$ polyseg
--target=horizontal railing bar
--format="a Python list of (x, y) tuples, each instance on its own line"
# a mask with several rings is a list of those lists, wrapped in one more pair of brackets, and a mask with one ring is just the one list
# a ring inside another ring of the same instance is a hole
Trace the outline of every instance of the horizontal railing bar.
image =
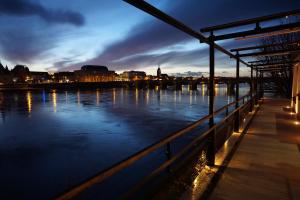
[[(174, 133), (167, 136), (161, 140), (145, 148), (131, 156), (119, 162), (89, 178), (56, 198), (57, 200), (61, 200), (70, 199), (78, 195), (78, 194), (94, 185), (94, 184), (99, 183), (118, 172), (127, 167), (131, 165), (138, 160), (170, 142), (199, 126), (204, 122), (221, 111), (221, 109), (225, 109), (226, 107), (225, 105), (224, 107), (218, 110), (212, 114), (206, 116), (186, 127)], [(246, 95), (237, 100), (239, 101), (250, 95)], [(228, 103), (227, 107), (232, 106), (230, 105), (236, 103), (237, 102), (233, 102), (229, 104)]]

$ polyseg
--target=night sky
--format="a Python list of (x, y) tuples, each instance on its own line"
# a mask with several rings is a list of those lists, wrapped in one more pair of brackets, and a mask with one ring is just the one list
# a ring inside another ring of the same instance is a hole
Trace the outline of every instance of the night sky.
[[(48, 71), (64, 71), (78, 69), (84, 64), (91, 64), (106, 65), (111, 69), (120, 72), (124, 70), (142, 70), (154, 75), (158, 64), (162, 69), (163, 73), (178, 73), (195, 74), (208, 71), (208, 50), (206, 44), (201, 44), (196, 40), (163, 23), (149, 15), (120, 0), (0, 0), (0, 61), (11, 68), (17, 64), (24, 64), (29, 66), (31, 70)], [(152, 0), (148, 2), (197, 30), (203, 27), (254, 17), (300, 8), (300, 0), (200, 0)], [(217, 75), (227, 75), (233, 73), (235, 61), (217, 53)], [(259, 41), (234, 41), (229, 40), (219, 43), (228, 49), (234, 45), (240, 46), (259, 43)], [(241, 74), (246, 74), (248, 69), (244, 69)]]

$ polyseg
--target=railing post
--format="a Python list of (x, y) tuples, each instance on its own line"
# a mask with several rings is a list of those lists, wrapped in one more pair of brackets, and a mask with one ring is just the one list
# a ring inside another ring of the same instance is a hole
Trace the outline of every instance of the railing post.
[(263, 71), (260, 71), (260, 98), (262, 98), (264, 94), (263, 87)]
[(253, 110), (253, 68), (251, 65), (251, 69), (250, 84), (250, 112), (254, 111)]
[(298, 110), (297, 116), (297, 120), (300, 120), (300, 93), (299, 93), (296, 98), (298, 98), (298, 104), (295, 106), (298, 106), (297, 110)]
[[(210, 73), (209, 80), (209, 115), (212, 115), (209, 121), (209, 126), (210, 128), (214, 126), (214, 115), (213, 117), (214, 109), (214, 79), (215, 63), (214, 44), (214, 36), (212, 31), (211, 34), (209, 38), (209, 52), (210, 64), (210, 68), (209, 75)], [(214, 166), (215, 164), (215, 131), (212, 131), (210, 134), (208, 141), (207, 154), (207, 165), (210, 166)]]
[[(239, 59), (237, 59), (236, 64), (236, 91), (235, 102), (236, 100), (235, 108), (238, 109), (239, 105), (239, 73), (240, 63)], [(239, 109), (238, 112), (237, 110), (235, 114), (234, 131), (237, 132), (239, 131), (239, 125), (240, 127), (239, 120), (240, 122), (239, 117), (240, 119), (239, 113)], [(239, 56), (239, 52), (237, 52), (237, 57)]]
[(256, 67), (256, 78), (255, 93), (255, 105), (259, 104), (258, 103), (258, 70)]

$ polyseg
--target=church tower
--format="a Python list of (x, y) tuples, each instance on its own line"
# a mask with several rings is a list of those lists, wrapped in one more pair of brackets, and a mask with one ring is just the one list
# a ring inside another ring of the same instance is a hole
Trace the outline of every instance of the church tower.
[(161, 78), (161, 71), (160, 66), (158, 66), (157, 73), (157, 77), (160, 78)]

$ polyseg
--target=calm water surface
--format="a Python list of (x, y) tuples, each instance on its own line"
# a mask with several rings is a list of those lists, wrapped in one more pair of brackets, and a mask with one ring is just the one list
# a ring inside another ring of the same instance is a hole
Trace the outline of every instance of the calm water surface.
[[(189, 91), (185, 86), (182, 91), (166, 90), (131, 90), (121, 89), (86, 91), (53, 91), (49, 92), (41, 91), (7, 92), (0, 92), (0, 199), (48, 199), (101, 170), (132, 154), (146, 146), (204, 116), (208, 114), (208, 98), (206, 88), (200, 85), (197, 91)], [(234, 100), (233, 96), (227, 96), (225, 85), (219, 85), (216, 90), (216, 109), (225, 105)], [(248, 87), (243, 85), (240, 96), (245, 95), (248, 91)]]

